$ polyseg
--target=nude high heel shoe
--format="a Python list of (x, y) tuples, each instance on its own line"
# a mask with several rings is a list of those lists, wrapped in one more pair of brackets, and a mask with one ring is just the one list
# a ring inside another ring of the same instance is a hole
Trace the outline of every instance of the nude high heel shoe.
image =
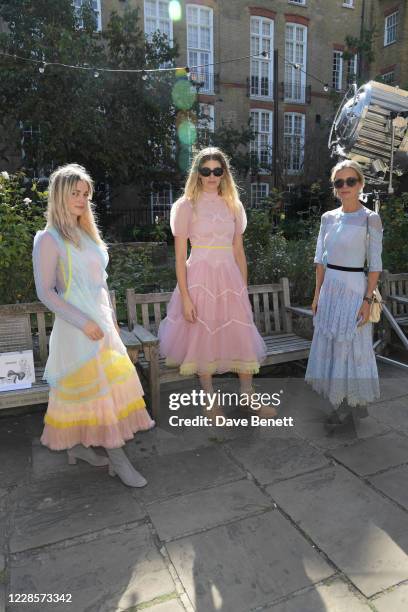
[(117, 475), (126, 486), (138, 488), (144, 487), (147, 483), (146, 479), (135, 469), (122, 448), (118, 448), (114, 449), (105, 449), (109, 458), (109, 475), (113, 477)]
[(75, 465), (78, 459), (82, 460), (92, 465), (97, 467), (101, 467), (109, 465), (109, 459), (98, 454), (90, 447), (84, 447), (81, 443), (72, 448), (67, 451), (69, 465)]

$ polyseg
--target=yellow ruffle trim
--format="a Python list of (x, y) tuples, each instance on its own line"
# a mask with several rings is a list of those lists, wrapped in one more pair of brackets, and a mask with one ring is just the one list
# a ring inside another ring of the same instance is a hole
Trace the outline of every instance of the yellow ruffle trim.
[(108, 427), (115, 424), (118, 420), (122, 420), (130, 416), (130, 414), (145, 407), (145, 403), (143, 398), (140, 398), (129, 403), (126, 407), (119, 411), (116, 421), (108, 422), (99, 420), (95, 417), (83, 418), (74, 418), (70, 415), (69, 420), (65, 421), (62, 419), (55, 419), (47, 413), (45, 416), (44, 421), (49, 426), (59, 429), (63, 429), (81, 426), (101, 426)]
[[(247, 361), (239, 360), (221, 361), (217, 360), (206, 364), (205, 370), (200, 369), (199, 375), (212, 374), (216, 373), (222, 363), (222, 369), (227, 372), (243, 373), (248, 374), (257, 374), (259, 371), (259, 363), (256, 361)], [(169, 358), (167, 358), (165, 364), (168, 367), (180, 367), (180, 375), (189, 375), (197, 373), (198, 375), (198, 364), (195, 362), (191, 362), (180, 364), (175, 362)]]
[(107, 394), (111, 391), (106, 385), (121, 384), (130, 378), (134, 373), (134, 367), (127, 355), (123, 355), (110, 349), (102, 351), (98, 357), (92, 359), (73, 373), (60, 381), (56, 392), (56, 399), (61, 401), (84, 402), (90, 401)]

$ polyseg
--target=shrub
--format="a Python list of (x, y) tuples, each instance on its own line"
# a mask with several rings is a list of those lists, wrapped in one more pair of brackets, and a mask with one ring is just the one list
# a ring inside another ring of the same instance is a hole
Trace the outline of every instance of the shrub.
[(7, 172), (1, 172), (0, 177), (0, 259), (1, 263), (0, 276), (0, 303), (6, 303), (29, 302), (37, 299), (36, 295), (32, 270), (32, 251), (33, 239), (36, 232), (45, 226), (46, 194), (38, 190), (37, 185), (27, 186), (23, 173), (9, 176)]

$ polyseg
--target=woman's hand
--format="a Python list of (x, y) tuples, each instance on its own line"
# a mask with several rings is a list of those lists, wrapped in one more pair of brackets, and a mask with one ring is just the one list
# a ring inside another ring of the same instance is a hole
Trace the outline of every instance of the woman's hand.
[(360, 320), (358, 324), (358, 327), (360, 327), (367, 323), (369, 318), (370, 312), (370, 304), (365, 300), (364, 300), (360, 309), (358, 313), (357, 319)]
[(100, 327), (93, 321), (89, 319), (82, 330), (88, 338), (95, 341), (100, 340), (104, 337), (104, 334)]
[(197, 314), (196, 309), (194, 305), (189, 296), (183, 298), (183, 310), (184, 318), (188, 321), (192, 323), (196, 322), (197, 318)]
[(314, 317), (316, 315), (318, 303), (319, 297), (319, 295), (315, 295), (311, 306), (312, 312)]

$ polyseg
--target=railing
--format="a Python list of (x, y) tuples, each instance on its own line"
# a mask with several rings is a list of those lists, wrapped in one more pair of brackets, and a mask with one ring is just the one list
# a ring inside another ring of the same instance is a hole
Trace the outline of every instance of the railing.
[(281, 82), (279, 86), (280, 99), (286, 102), (290, 102), (302, 104), (311, 104), (311, 85), (302, 85), (301, 83), (293, 82)]
[(192, 68), (189, 74), (189, 77), (192, 85), (196, 90), (198, 94), (214, 94), (218, 88), (219, 84), (219, 75), (209, 71), (197, 71)]

